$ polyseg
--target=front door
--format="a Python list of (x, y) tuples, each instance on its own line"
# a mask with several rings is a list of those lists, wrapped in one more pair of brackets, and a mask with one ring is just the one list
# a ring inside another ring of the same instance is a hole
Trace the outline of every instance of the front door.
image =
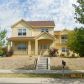
[(39, 55), (47, 55), (48, 54), (48, 50), (50, 45), (48, 44), (40, 44), (39, 47)]

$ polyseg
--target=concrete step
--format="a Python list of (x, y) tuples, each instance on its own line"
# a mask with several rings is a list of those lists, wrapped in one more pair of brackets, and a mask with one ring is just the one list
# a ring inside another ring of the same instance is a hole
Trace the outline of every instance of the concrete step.
[(38, 58), (37, 63), (37, 69), (44, 69), (42, 70), (47, 69), (48, 69), (48, 58), (43, 57), (39, 57), (41, 58)]
[(44, 67), (43, 67), (39, 67), (36, 69), (48, 69)]
[(37, 66), (40, 67), (48, 67), (43, 65), (41, 66)]
[(38, 62), (38, 64), (47, 64), (47, 62)]

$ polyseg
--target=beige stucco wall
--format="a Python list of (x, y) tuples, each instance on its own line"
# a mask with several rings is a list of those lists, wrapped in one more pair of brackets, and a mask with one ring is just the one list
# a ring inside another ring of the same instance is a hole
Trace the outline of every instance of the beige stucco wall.
[[(41, 29), (43, 28), (33, 28), (32, 32), (32, 36), (36, 36), (40, 34), (41, 33)], [(52, 35), (54, 35), (54, 28), (48, 28), (49, 33)], [(45, 28), (45, 27), (44, 26), (44, 28)]]
[[(41, 29), (43, 28), (31, 28), (31, 27), (21, 23), (18, 24), (12, 28), (12, 37), (17, 37), (18, 35), (18, 29), (19, 29), (23, 28), (27, 30), (27, 34), (26, 37), (36, 36), (40, 34), (41, 33)], [(52, 35), (54, 35), (54, 28), (52, 27), (50, 28), (48, 28), (49, 33)], [(44, 28), (45, 28), (45, 27), (44, 26)]]
[(20, 28), (25, 29), (26, 29), (27, 33), (25, 34), (28, 34), (24, 37), (31, 37), (32, 35), (32, 28), (29, 26), (27, 26), (27, 27), (21, 24), (16, 25), (13, 29), (12, 27), (12, 37), (18, 37), (18, 29), (22, 29)]

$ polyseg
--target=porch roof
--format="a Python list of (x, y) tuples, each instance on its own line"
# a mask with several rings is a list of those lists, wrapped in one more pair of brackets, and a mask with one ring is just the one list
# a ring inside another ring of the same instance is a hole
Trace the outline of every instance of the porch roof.
[(35, 37), (11, 37), (7, 39), (10, 41), (21, 41), (24, 40), (22, 41), (34, 40)]

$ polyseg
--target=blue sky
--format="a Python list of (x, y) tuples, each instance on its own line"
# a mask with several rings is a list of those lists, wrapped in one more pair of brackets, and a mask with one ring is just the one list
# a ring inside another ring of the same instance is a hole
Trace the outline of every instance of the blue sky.
[(55, 30), (60, 30), (65, 28), (69, 29), (73, 29), (77, 24), (75, 23), (74, 16), (74, 9), (72, 5), (72, 4), (76, 3), (76, 0), (0, 0), (0, 24), (2, 28), (5, 28), (9, 30), (10, 33), (10, 26), (19, 20), (23, 18), (23, 19), (28, 20), (54, 20), (55, 22), (55, 26), (56, 24)]

